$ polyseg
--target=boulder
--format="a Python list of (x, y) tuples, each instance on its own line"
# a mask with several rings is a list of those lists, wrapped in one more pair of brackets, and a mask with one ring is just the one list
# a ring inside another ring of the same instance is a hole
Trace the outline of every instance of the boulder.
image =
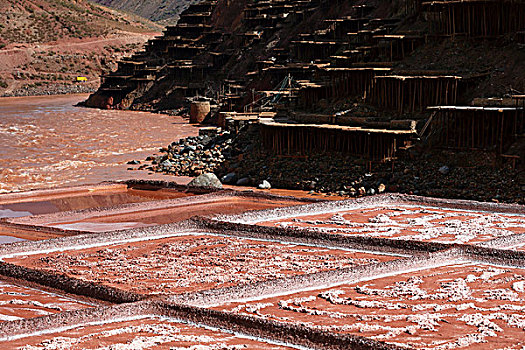
[(221, 182), (225, 184), (230, 184), (235, 182), (236, 178), (237, 177), (235, 173), (227, 173), (229, 174), (225, 175), (221, 178)]
[(445, 175), (449, 174), (450, 170), (451, 169), (447, 166), (443, 166), (441, 167), (440, 167), (438, 171), (442, 174)]
[(201, 175), (200, 175), (192, 180), (188, 185), (190, 187), (201, 187), (212, 188), (223, 189), (222, 184), (215, 174), (211, 173), (206, 173)]
[(171, 161), (167, 160), (165, 160), (159, 164), (164, 168), (169, 168), (173, 166), (174, 165)]
[(236, 185), (241, 186), (246, 186), (250, 184), (250, 179), (246, 177), (239, 179), (236, 183)]

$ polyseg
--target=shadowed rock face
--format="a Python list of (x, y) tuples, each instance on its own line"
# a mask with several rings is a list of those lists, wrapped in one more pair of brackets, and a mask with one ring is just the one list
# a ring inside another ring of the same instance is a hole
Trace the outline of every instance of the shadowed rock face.
[(189, 4), (198, 2), (195, 0), (154, 0), (150, 1), (134, 0), (91, 0), (99, 4), (132, 13), (156, 22), (160, 22), (164, 24), (175, 24), (179, 17), (179, 15)]

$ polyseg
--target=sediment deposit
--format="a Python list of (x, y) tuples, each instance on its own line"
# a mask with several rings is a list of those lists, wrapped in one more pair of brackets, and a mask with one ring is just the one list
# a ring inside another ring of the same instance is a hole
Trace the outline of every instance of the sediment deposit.
[(31, 335), (15, 341), (9, 342), (9, 346), (16, 347), (25, 350), (41, 350), (53, 348), (82, 349), (99, 349), (103, 347), (113, 348), (146, 349), (150, 348), (171, 350), (169, 349), (181, 349), (232, 350), (247, 348), (258, 350), (266, 349), (277, 350), (291, 349), (291, 347), (278, 345), (263, 341), (235, 335), (218, 330), (214, 330), (182, 323), (163, 317), (146, 317), (142, 318), (132, 318), (128, 320), (89, 325), (43, 335)]
[(389, 205), (313, 215), (303, 215), (272, 221), (261, 222), (260, 225), (306, 228), (328, 233), (334, 232), (384, 238), (405, 239), (446, 243), (475, 243), (525, 232), (525, 216), (521, 215), (502, 214), (455, 210), (446, 210), (439, 208), (428, 207), (396, 206)]

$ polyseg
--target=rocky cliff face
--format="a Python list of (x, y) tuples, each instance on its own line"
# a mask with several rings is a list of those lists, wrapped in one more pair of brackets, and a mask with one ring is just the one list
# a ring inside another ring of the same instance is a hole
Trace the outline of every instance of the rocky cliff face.
[(119, 10), (132, 13), (163, 25), (175, 24), (179, 18), (180, 13), (184, 11), (189, 5), (198, 1), (199, 0), (153, 0), (149, 1), (135, 0), (90, 0), (93, 2)]

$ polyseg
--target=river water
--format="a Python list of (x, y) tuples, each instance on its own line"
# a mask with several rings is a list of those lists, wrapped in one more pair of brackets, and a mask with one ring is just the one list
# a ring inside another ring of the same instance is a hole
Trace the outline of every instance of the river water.
[(145, 171), (129, 171), (126, 163), (131, 160), (144, 160), (147, 156), (157, 152), (159, 148), (181, 138), (198, 134), (198, 129), (190, 124), (184, 118), (141, 112), (102, 110), (74, 107), (75, 104), (86, 99), (88, 95), (69, 95), (67, 96), (9, 98), (0, 98), (0, 193), (66, 185), (88, 184), (111, 180), (120, 180), (134, 178), (158, 178), (163, 175), (150, 175)]

